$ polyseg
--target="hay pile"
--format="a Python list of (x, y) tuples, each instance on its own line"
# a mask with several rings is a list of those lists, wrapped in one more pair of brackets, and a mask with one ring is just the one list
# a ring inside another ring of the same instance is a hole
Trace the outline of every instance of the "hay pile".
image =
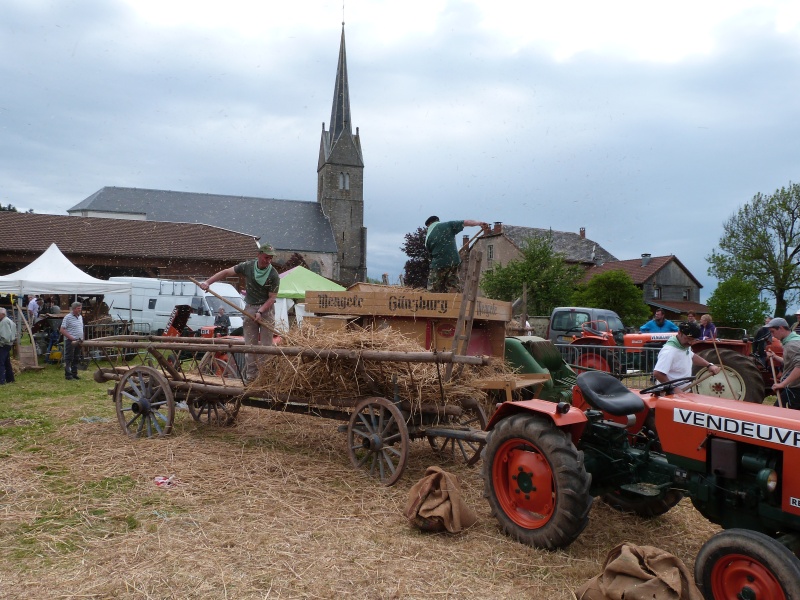
[[(278, 356), (266, 358), (261, 365), (259, 377), (247, 388), (249, 392), (259, 391), (280, 398), (288, 397), (301, 398), (315, 404), (328, 404), (332, 399), (351, 398), (359, 396), (380, 396), (394, 399), (396, 382), (397, 395), (417, 409), (422, 404), (458, 404), (462, 399), (473, 398), (485, 406), (490, 404), (486, 393), (475, 385), (475, 380), (480, 378), (511, 376), (512, 371), (499, 359), (486, 366), (464, 365), (461, 373), (450, 382), (443, 382), (447, 365), (431, 363), (413, 363), (398, 361), (350, 360)], [(368, 329), (352, 326), (347, 330), (329, 331), (308, 327), (293, 329), (282, 340), (286, 346), (314, 349), (341, 349), (404, 352), (423, 352), (427, 351), (415, 339), (390, 328)]]

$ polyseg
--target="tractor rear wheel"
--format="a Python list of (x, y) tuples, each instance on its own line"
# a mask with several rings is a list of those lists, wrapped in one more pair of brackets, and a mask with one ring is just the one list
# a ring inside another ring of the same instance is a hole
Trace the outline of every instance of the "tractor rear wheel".
[(695, 582), (706, 600), (734, 598), (747, 598), (781, 600), (800, 598), (800, 562), (788, 548), (776, 540), (762, 533), (743, 529), (728, 529), (714, 536), (705, 543), (698, 553), (695, 563)]
[(484, 495), (489, 502), (492, 513), (498, 520), (504, 532), (522, 543), (550, 550), (566, 547), (573, 542), (588, 524), (588, 515), (593, 499), (589, 492), (591, 476), (586, 472), (582, 453), (576, 449), (568, 435), (552, 423), (549, 418), (527, 413), (519, 413), (501, 420), (489, 434), (483, 456), (482, 476), (484, 480)]
[[(719, 348), (719, 357), (716, 349), (711, 348), (698, 353), (698, 355), (710, 362), (717, 364), (721, 361), (724, 366), (721, 372), (702, 381), (694, 388), (699, 394), (743, 401), (753, 403), (763, 403), (765, 396), (765, 386), (761, 374), (751, 358), (725, 348)], [(706, 374), (707, 369), (693, 366), (693, 374), (699, 379)]]

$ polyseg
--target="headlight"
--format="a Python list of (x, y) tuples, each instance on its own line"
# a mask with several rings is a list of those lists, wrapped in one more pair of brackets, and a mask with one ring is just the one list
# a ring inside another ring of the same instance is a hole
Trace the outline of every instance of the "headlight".
[(759, 471), (757, 478), (758, 483), (763, 492), (768, 493), (772, 493), (777, 489), (778, 483), (778, 475), (776, 471), (772, 469), (766, 468)]

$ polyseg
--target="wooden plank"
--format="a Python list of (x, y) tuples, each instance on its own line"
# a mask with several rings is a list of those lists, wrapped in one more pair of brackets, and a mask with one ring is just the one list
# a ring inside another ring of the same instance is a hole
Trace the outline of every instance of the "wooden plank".
[(484, 390), (497, 389), (505, 389), (509, 386), (514, 390), (533, 385), (540, 384), (551, 379), (550, 374), (526, 374), (507, 377), (502, 377), (478, 379), (471, 382), (474, 386)]
[[(339, 314), (344, 315), (453, 318), (458, 319), (462, 300), (460, 294), (435, 294), (422, 291), (418, 292), (351, 291), (337, 292), (315, 292), (309, 291), (306, 295), (306, 310), (317, 315)], [(477, 298), (474, 319), (479, 320), (500, 321), (508, 322), (511, 317), (511, 303), (483, 298)]]

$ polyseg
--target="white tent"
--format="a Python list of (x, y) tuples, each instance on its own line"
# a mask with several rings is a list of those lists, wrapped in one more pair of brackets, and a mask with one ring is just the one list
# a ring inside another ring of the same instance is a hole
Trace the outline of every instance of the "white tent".
[(53, 242), (45, 252), (29, 265), (20, 270), (5, 276), (0, 276), (0, 293), (26, 294), (41, 293), (92, 295), (116, 292), (128, 292), (131, 288), (128, 283), (118, 283), (94, 278), (83, 271), (70, 262)]

